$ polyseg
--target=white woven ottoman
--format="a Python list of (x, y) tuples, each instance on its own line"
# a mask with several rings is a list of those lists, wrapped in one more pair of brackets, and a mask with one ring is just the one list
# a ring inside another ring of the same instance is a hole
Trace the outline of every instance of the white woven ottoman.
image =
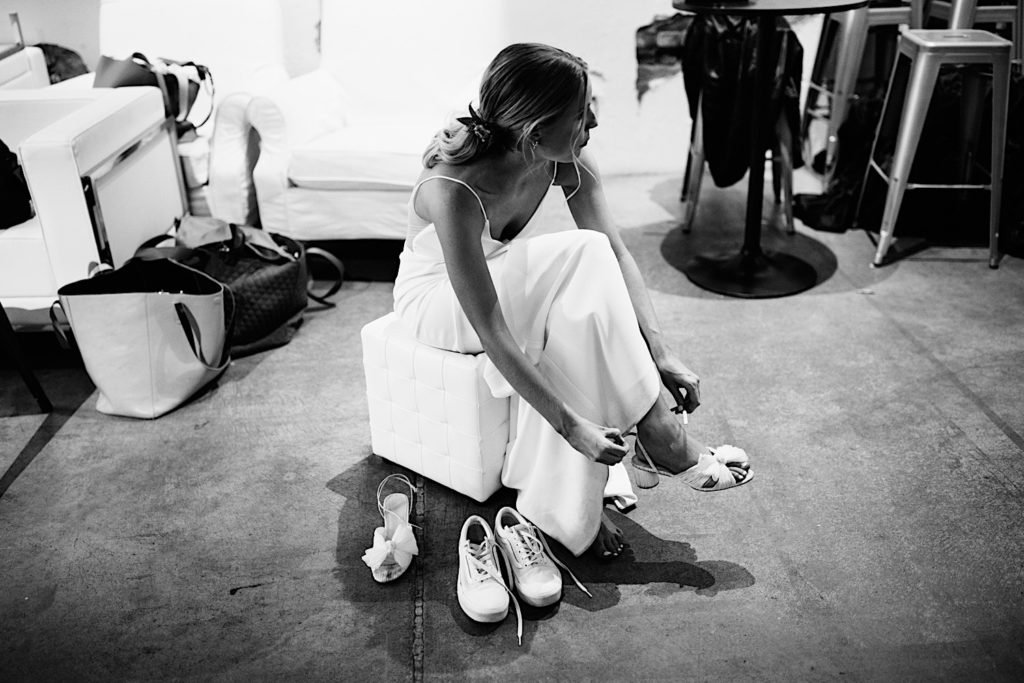
[(500, 488), (500, 475), (509, 437), (510, 400), (494, 398), (483, 378), (485, 355), (470, 355), (441, 350), (417, 342), (392, 312), (364, 326), (361, 332), (369, 409), (372, 449), (374, 453), (480, 502), (484, 501)]

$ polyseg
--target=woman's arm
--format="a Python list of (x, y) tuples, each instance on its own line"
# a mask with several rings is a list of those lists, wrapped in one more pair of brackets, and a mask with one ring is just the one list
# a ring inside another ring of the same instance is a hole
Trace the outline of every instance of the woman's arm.
[(430, 192), (425, 185), (416, 199), (425, 210), (422, 214), (433, 219), (441, 245), (452, 286), (462, 308), (477, 334), (488, 357), (511, 386), (552, 425), (554, 429), (576, 449), (592, 460), (610, 465), (619, 462), (627, 454), (619, 430), (594, 424), (583, 418), (557, 397), (549, 382), (528, 359), (515, 342), (504, 318), (483, 252), (480, 238), (483, 219), (479, 205), (468, 191), (454, 184), (431, 183)]
[(691, 413), (700, 403), (699, 378), (682, 363), (667, 343), (653, 309), (647, 289), (635, 260), (623, 242), (609, 211), (598, 169), (591, 156), (584, 149), (578, 163), (580, 179), (577, 191), (575, 172), (568, 164), (559, 166), (559, 173), (572, 174), (563, 186), (567, 196), (572, 195), (569, 207), (577, 226), (582, 229), (591, 229), (604, 233), (608, 238), (620, 267), (640, 328), (664, 383), (679, 405)]

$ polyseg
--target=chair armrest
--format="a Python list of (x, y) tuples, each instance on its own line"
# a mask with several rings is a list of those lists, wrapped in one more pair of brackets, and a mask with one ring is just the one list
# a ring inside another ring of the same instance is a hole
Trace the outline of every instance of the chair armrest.
[(226, 96), (218, 107), (215, 119), (213, 134), (210, 140), (209, 173), (207, 196), (212, 215), (228, 222), (246, 225), (256, 225), (258, 218), (252, 174), (259, 153), (258, 138), (248, 120), (247, 111), (253, 95), (239, 92)]
[(259, 225), (259, 217), (252, 174), (260, 153), (259, 138), (249, 119), (248, 108), (254, 96), (271, 92), (284, 86), (290, 80), (283, 67), (272, 65), (259, 70), (252, 81), (259, 84), (248, 91), (233, 92), (222, 98), (215, 113), (212, 134), (210, 138), (207, 196), (212, 215), (225, 221), (247, 225)]
[(259, 136), (260, 144), (259, 155), (253, 170), (253, 182), (258, 200), (260, 219), (264, 228), (286, 232), (288, 227), (286, 193), (289, 183), (288, 175), (292, 152), (295, 147), (334, 131), (345, 124), (345, 96), (339, 84), (329, 72), (319, 69), (290, 81), (270, 94), (253, 96), (247, 110), (249, 121)]

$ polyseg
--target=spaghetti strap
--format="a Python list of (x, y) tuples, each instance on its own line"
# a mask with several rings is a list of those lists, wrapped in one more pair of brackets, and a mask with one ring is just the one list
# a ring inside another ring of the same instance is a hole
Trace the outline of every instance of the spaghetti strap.
[(438, 179), (443, 179), (451, 181), (466, 187), (473, 195), (477, 200), (483, 214), (485, 225), (489, 226), (489, 220), (483, 202), (475, 190), (467, 183), (458, 179), (441, 175), (426, 177), (418, 183), (414, 187), (410, 201), (410, 207), (414, 204), (417, 193), (421, 185), (429, 180)]

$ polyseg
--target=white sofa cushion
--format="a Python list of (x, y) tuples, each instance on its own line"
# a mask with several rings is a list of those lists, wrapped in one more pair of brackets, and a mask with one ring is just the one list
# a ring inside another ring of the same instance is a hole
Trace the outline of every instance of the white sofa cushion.
[(411, 190), (422, 169), (422, 155), (438, 126), (425, 125), (387, 126), (355, 125), (340, 128), (293, 149), (288, 172), (289, 180), (299, 187), (323, 190)]

